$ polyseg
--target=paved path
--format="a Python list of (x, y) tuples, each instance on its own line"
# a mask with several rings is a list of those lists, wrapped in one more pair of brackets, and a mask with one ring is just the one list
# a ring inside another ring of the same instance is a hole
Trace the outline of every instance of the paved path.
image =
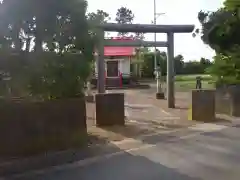
[(240, 158), (240, 140), (239, 142), (240, 134), (238, 126), (234, 127), (230, 127), (222, 125), (206, 124), (198, 125), (182, 133), (181, 137), (177, 134), (165, 138), (156, 142), (152, 141), (152, 138), (147, 140), (140, 145), (139, 144), (134, 148), (124, 151), (108, 155), (101, 158), (97, 158), (78, 162), (67, 166), (60, 167), (23, 175), (10, 179), (39, 180), (93, 180), (97, 179), (112, 180), (112, 179), (119, 180), (125, 179), (128, 180), (160, 180), (211, 180), (215, 179), (222, 180), (239, 180), (240, 174), (240, 168), (239, 164)]
[(142, 90), (126, 90), (124, 91), (125, 95), (125, 115), (129, 118), (127, 119), (132, 120), (138, 122), (143, 122), (147, 123), (156, 122), (161, 124), (170, 125), (177, 127), (183, 127), (195, 124), (197, 122), (189, 121), (187, 120), (188, 108), (190, 103), (189, 100), (189, 93), (176, 93), (176, 107), (175, 109), (171, 109), (167, 108), (167, 101), (165, 100), (157, 100), (155, 97), (155, 93), (152, 93), (153, 89), (151, 88), (152, 89)]
[[(121, 136), (112, 138), (112, 140), (116, 140), (124, 138), (124, 136), (128, 138), (133, 138), (141, 134), (150, 134), (157, 133), (165, 128), (178, 128), (187, 127), (196, 124), (196, 122), (190, 121), (187, 120), (187, 110), (188, 102), (186, 99), (188, 98), (188, 94), (184, 93), (185, 94), (177, 94), (177, 104), (182, 108), (171, 109), (167, 108), (167, 100), (156, 100), (155, 93), (152, 93), (153, 89), (148, 89), (144, 90), (120, 90), (108, 91), (111, 92), (124, 92), (125, 96), (125, 112), (127, 128), (119, 130), (118, 129), (110, 130), (118, 134), (121, 134)], [(95, 105), (91, 103), (87, 106), (88, 112), (87, 111), (88, 120), (88, 127), (94, 127), (95, 123)], [(125, 132), (119, 132), (123, 130)]]

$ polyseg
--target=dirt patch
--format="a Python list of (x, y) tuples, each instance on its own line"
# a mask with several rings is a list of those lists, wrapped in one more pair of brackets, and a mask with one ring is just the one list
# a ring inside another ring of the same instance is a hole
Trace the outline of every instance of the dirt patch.
[[(100, 128), (95, 126), (95, 103), (87, 103), (87, 111), (88, 123), (87, 121), (88, 128), (88, 132), (90, 135), (98, 137), (100, 139), (104, 139), (108, 142), (115, 141), (121, 141), (128, 138), (138, 139), (138, 137), (162, 132), (186, 127), (196, 124), (198, 122), (190, 121), (187, 119), (189, 103), (189, 96), (187, 93), (181, 94), (178, 93), (176, 96), (176, 109), (171, 109), (167, 108), (167, 100), (156, 100), (154, 95), (151, 94), (147, 95), (139, 91), (125, 90), (125, 101), (129, 104), (148, 104), (154, 106), (154, 107), (139, 109), (130, 108), (132, 113), (128, 113), (134, 115), (133, 119), (130, 115), (126, 117), (126, 126), (116, 126), (104, 128)], [(163, 111), (163, 117), (158, 115), (157, 111)], [(93, 140), (94, 143), (100, 143), (102, 142), (97, 142)], [(124, 107), (128, 110), (129, 107)], [(146, 110), (146, 113), (142, 112)], [(134, 111), (139, 111), (135, 113)]]
[[(166, 117), (171, 117), (173, 118), (166, 119), (159, 117), (157, 122), (161, 122), (165, 127), (165, 125), (169, 126), (174, 125), (171, 127), (187, 127), (197, 123), (197, 122), (188, 120), (188, 116), (190, 104), (190, 97), (191, 99), (190, 93), (184, 92), (185, 93), (180, 92), (176, 92), (175, 95), (175, 108), (172, 109), (167, 107), (167, 100), (158, 100), (155, 98), (155, 94), (146, 92), (134, 91), (126, 91), (126, 101), (127, 101), (132, 104), (150, 104), (158, 108), (158, 111), (161, 111), (166, 114)], [(153, 117), (150, 117), (153, 113), (149, 113), (149, 118), (145, 117), (143, 118), (150, 120), (154, 120)]]
[[(95, 126), (92, 126), (88, 128), (88, 133), (93, 136), (98, 137), (98, 139), (106, 139), (104, 140), (108, 142), (117, 141), (121, 141), (128, 138), (137, 139), (142, 136), (145, 136), (162, 132), (167, 131), (171, 130), (170, 129), (165, 127), (158, 124), (155, 124), (155, 128), (154, 126), (153, 128), (154, 124), (149, 125), (145, 126), (138, 123), (137, 122), (127, 121), (126, 125), (124, 126), (116, 126), (100, 128)], [(95, 141), (95, 143), (99, 143), (97, 142)]]

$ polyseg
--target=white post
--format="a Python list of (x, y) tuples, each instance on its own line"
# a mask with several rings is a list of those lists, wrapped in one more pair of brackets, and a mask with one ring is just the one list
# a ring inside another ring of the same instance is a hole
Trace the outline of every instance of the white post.
[[(161, 72), (160, 67), (156, 67), (158, 66), (157, 63), (157, 49), (156, 45), (154, 47), (154, 71), (155, 77), (157, 81), (157, 87), (156, 98), (159, 99), (164, 99), (164, 95), (162, 91), (161, 84), (161, 79), (160, 81), (161, 76)], [(163, 13), (157, 13), (156, 10), (156, 0), (154, 0), (154, 25), (156, 25), (157, 15), (159, 16), (165, 14)], [(154, 40), (155, 44), (156, 44), (157, 39), (157, 35), (155, 31), (154, 36)]]
[[(157, 61), (156, 50), (157, 52), (156, 44), (154, 47), (154, 67), (155, 75), (156, 75)], [(157, 17), (155, 16), (157, 15), (156, 10), (156, 0), (154, 0), (154, 25), (156, 25), (156, 21)], [(155, 44), (156, 42), (157, 36), (156, 38), (157, 35), (155, 31), (154, 36), (154, 40)]]

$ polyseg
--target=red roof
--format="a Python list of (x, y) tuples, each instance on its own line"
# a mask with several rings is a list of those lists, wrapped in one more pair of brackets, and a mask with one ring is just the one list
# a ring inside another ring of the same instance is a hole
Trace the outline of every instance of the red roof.
[[(133, 56), (135, 53), (135, 47), (104, 47), (104, 56)], [(112, 38), (113, 41), (130, 41), (134, 40), (132, 38), (128, 38), (116, 37), (117, 38)]]

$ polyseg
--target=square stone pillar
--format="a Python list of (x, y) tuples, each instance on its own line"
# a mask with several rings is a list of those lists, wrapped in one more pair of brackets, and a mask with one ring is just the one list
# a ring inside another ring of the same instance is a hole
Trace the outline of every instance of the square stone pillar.
[(218, 87), (216, 90), (216, 113), (222, 114), (226, 114), (231, 116), (240, 117), (240, 85), (230, 85), (228, 86)]
[(189, 120), (193, 120), (206, 122), (210, 122), (215, 121), (215, 90), (193, 90), (192, 93), (192, 99), (191, 106), (189, 114)]
[(121, 125), (125, 125), (125, 121), (124, 104), (124, 94), (122, 93), (101, 93), (95, 95), (96, 107), (96, 125), (99, 126), (108, 126)]
[(230, 97), (230, 114), (231, 116), (240, 117), (240, 86), (238, 85), (234, 85), (236, 86), (231, 86), (229, 87)]

